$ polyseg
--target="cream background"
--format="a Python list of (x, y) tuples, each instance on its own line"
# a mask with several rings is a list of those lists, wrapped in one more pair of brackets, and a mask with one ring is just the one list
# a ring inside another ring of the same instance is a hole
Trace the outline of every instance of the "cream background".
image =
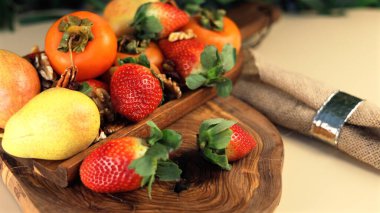
[[(275, 24), (270, 34), (256, 50), (262, 58), (283, 68), (306, 75), (371, 101), (380, 106), (380, 10), (363, 9), (351, 10), (344, 17), (336, 17), (309, 15), (298, 16), (284, 15), (279, 22)], [(281, 202), (276, 212), (280, 213), (317, 212), (355, 212), (365, 213), (380, 212), (380, 172), (361, 164), (332, 148), (317, 141), (280, 128), (283, 137), (285, 149), (285, 159), (283, 171), (283, 185)], [(30, 49), (35, 43), (43, 47), (43, 40), (50, 23), (42, 23), (37, 25), (18, 27), (16, 32), (0, 32), (0, 48), (10, 50), (21, 55), (28, 53)], [(0, 182), (0, 212), (21, 212), (16, 202), (4, 185)]]

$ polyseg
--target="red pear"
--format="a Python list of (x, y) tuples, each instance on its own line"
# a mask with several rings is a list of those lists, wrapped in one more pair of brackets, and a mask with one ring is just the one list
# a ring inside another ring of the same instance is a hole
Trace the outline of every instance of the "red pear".
[(6, 123), (10, 117), (20, 109), (31, 99), (40, 92), (40, 83), (36, 69), (26, 60), (15, 54), (6, 50), (0, 50), (0, 117), (0, 128), (4, 128)]

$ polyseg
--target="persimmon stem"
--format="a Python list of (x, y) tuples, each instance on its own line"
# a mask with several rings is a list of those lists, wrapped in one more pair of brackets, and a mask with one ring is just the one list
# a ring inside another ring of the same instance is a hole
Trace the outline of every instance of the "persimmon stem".
[(73, 67), (75, 66), (73, 57), (72, 48), (72, 40), (74, 39), (75, 35), (71, 35), (68, 42), (69, 52), (70, 56), (71, 66)]
[(72, 42), (75, 37), (75, 35), (71, 35), (69, 38), (68, 45), (71, 66), (69, 66), (61, 76), (57, 83), (56, 87), (61, 87), (66, 88), (70, 87), (70, 84), (74, 82), (76, 78), (77, 71), (77, 67), (75, 65), (73, 57), (72, 46)]
[(175, 0), (166, 0), (165, 2), (172, 5), (177, 8), (179, 8), (179, 7)]

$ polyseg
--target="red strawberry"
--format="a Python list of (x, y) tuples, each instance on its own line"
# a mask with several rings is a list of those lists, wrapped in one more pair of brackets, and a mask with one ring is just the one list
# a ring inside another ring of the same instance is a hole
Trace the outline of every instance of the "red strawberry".
[(140, 121), (145, 118), (155, 110), (160, 104), (163, 98), (163, 92), (160, 81), (152, 74), (149, 68), (136, 64), (125, 64), (119, 67), (118, 67), (112, 77), (110, 87), (110, 93), (113, 106), (116, 111), (130, 120), (136, 122)]
[(244, 157), (250, 153), (256, 146), (257, 145), (255, 139), (246, 131), (240, 126), (238, 124), (234, 124), (230, 129), (233, 133), (231, 137), (231, 140), (226, 148), (226, 154), (229, 161), (230, 162), (238, 160)]
[(91, 153), (83, 162), (80, 168), (80, 174), (81, 180), (86, 187), (96, 192), (105, 193), (111, 193), (129, 191), (140, 188), (142, 177), (135, 173), (134, 169), (129, 169), (128, 166), (132, 161), (143, 156), (147, 150), (146, 146), (142, 145), (142, 139), (131, 137), (112, 140), (101, 146)]
[(189, 15), (185, 12), (178, 8), (170, 4), (166, 3), (158, 2), (153, 3), (147, 3), (141, 6), (136, 13), (134, 20), (133, 26), (137, 33), (137, 37), (140, 39), (160, 39), (168, 37), (170, 33), (175, 31), (185, 26), (190, 20)]
[(108, 91), (109, 89), (108, 85), (105, 83), (95, 79), (91, 79), (81, 82), (82, 86), (85, 84), (87, 84), (85, 87), (87, 87), (87, 85), (89, 86), (92, 91), (96, 90), (98, 88), (104, 89), (104, 90)]
[(201, 55), (204, 50), (206, 45), (194, 37), (193, 39), (183, 40), (179, 41), (171, 42), (166, 39), (159, 41), (159, 46), (165, 56), (165, 58), (174, 62), (176, 71), (184, 80), (191, 74), (195, 74), (200, 72), (202, 68), (201, 61)]
[(236, 122), (222, 119), (211, 119), (203, 122), (201, 125), (199, 132), (198, 143), (203, 154), (205, 158), (213, 163), (218, 165), (224, 169), (229, 170), (231, 169), (231, 165), (227, 162), (235, 161), (241, 159), (250, 153), (256, 146), (256, 142), (254, 138), (246, 131), (240, 126)]
[(107, 84), (98, 80), (92, 79), (91, 79), (89, 80), (83, 81), (87, 83), (88, 83), (89, 86), (93, 88), (91, 89), (101, 88), (106, 90), (107, 92), (108, 90), (109, 89)]
[(165, 130), (161, 131), (152, 121), (147, 123), (151, 128), (151, 136), (146, 141), (148, 146), (143, 145), (144, 140), (139, 138), (129, 137), (111, 140), (99, 147), (87, 156), (80, 167), (80, 178), (84, 185), (95, 192), (104, 193), (110, 193), (123, 192), (135, 190), (143, 186), (148, 185), (148, 192), (150, 197), (151, 192), (151, 188), (156, 176), (162, 181), (174, 181), (180, 179), (181, 171), (176, 164), (169, 159), (169, 152), (176, 149), (180, 146), (182, 138), (178, 133), (172, 130)]
[(174, 64), (174, 70), (181, 76), (183, 81), (186, 81), (186, 84), (189, 89), (194, 90), (202, 86), (216, 86), (218, 95), (224, 97), (229, 95), (232, 89), (232, 82), (222, 75), (232, 69), (236, 62), (236, 50), (230, 45), (226, 45), (220, 54), (215, 46), (206, 46), (196, 38), (191, 38), (193, 39), (182, 40), (171, 42), (166, 39), (159, 41), (159, 45), (166, 59)]

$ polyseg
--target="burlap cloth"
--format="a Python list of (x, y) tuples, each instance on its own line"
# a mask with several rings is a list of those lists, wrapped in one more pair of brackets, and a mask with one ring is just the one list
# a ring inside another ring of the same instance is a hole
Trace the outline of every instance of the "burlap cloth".
[[(268, 117), (271, 121), (277, 124), (296, 131), (306, 135), (310, 135), (310, 130), (314, 116), (330, 95), (337, 90), (329, 87), (309, 78), (293, 73), (285, 71), (270, 65), (261, 63), (258, 58), (256, 61), (253, 52), (249, 50), (245, 50), (245, 65), (241, 76), (234, 88), (233, 94), (248, 103)], [(342, 151), (353, 157), (380, 170), (380, 108), (365, 100), (357, 109), (348, 120), (341, 131), (338, 141), (337, 148)]]

